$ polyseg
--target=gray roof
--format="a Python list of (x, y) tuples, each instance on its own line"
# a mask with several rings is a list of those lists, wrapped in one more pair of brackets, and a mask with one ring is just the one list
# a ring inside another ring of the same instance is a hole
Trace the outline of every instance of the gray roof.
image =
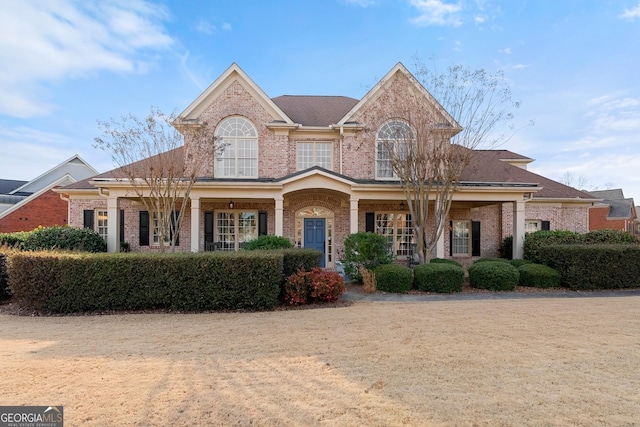
[(12, 192), (14, 190), (26, 184), (28, 181), (13, 180), (5, 179), (0, 179), (0, 195), (4, 194), (8, 194)]
[(343, 96), (306, 96), (284, 95), (277, 97), (271, 99), (293, 122), (301, 124), (305, 126), (321, 126), (325, 127), (339, 122), (360, 100)]
[(631, 198), (625, 198), (622, 189), (611, 189), (609, 190), (591, 191), (588, 193), (597, 198), (602, 199), (604, 204), (608, 204), (610, 207), (607, 218), (629, 218), (634, 216), (634, 200)]

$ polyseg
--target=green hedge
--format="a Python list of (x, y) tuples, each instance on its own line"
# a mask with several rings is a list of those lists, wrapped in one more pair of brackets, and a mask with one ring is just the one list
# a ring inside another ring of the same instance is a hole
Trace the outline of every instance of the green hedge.
[(451, 259), (441, 258), (432, 258), (429, 262), (429, 263), (454, 265), (462, 268), (462, 264), (456, 261)]
[(532, 264), (533, 262), (529, 260), (521, 259), (512, 259), (508, 262), (512, 265), (517, 268), (525, 264)]
[(89, 229), (66, 226), (54, 226), (52, 227), (39, 227), (28, 233), (28, 234), (22, 245), (22, 249), (29, 251), (52, 250), (68, 250), (90, 252), (106, 252), (107, 248), (106, 242), (99, 234), (94, 231)]
[(310, 271), (314, 268), (319, 267), (320, 265), (322, 254), (320, 251), (313, 249), (296, 248), (294, 249), (282, 249), (275, 252), (283, 255), (283, 280), (293, 274), (299, 271), (299, 270)]
[(428, 292), (448, 293), (457, 292), (461, 292), (463, 288), (465, 275), (464, 270), (461, 266), (448, 263), (437, 262), (419, 265), (413, 268), (414, 278), (414, 284), (417, 289)]
[(511, 262), (509, 260), (504, 258), (490, 257), (483, 257), (474, 261), (474, 264), (478, 263), (487, 262), (496, 262), (507, 263)]
[(636, 287), (640, 287), (640, 245), (632, 244), (593, 244), (589, 245), (548, 245), (539, 249), (539, 256), (544, 264), (558, 270), (561, 276), (561, 284), (575, 290), (614, 289)]
[(161, 308), (184, 311), (225, 310), (267, 310), (276, 306), (282, 280), (283, 257), (281, 253), (259, 251), (234, 253), (167, 254), (82, 254), (43, 252), (20, 252), (12, 255), (9, 271), (9, 282), (15, 301), (22, 306), (46, 312), (66, 313), (87, 311), (130, 310)]
[(25, 241), (29, 235), (29, 232), (14, 232), (12, 233), (0, 233), (0, 247), (5, 246), (9, 248), (22, 249)]
[(533, 287), (544, 288), (559, 287), (561, 282), (561, 277), (558, 271), (545, 265), (530, 263), (526, 263), (517, 268), (520, 275), (520, 279), (519, 283), (523, 286), (528, 286)]
[(397, 293), (405, 293), (412, 288), (413, 280), (411, 269), (403, 265), (393, 264), (385, 264), (377, 266), (373, 271), (376, 279), (376, 289), (379, 291)]
[(484, 262), (477, 262), (468, 268), (470, 283), (472, 287), (497, 291), (510, 290), (514, 290), (519, 280), (519, 274), (518, 269), (513, 266), (508, 262), (488, 261)]
[(263, 235), (244, 243), (243, 249), (248, 250), (263, 250), (284, 249), (288, 249), (293, 248), (293, 244), (291, 242), (288, 238), (282, 236), (268, 235)]
[(7, 298), (10, 294), (8, 282), (7, 263), (7, 256), (4, 252), (0, 252), (0, 299)]

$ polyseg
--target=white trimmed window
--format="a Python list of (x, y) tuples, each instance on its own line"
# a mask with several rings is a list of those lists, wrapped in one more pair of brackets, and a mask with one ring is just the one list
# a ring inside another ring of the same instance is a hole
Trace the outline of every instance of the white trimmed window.
[(215, 173), (216, 177), (229, 178), (258, 178), (258, 137), (256, 129), (251, 122), (242, 117), (230, 117), (221, 122), (216, 129), (217, 143), (220, 148), (215, 161)]
[(242, 243), (252, 240), (258, 237), (258, 213), (254, 211), (219, 211), (216, 217), (216, 241), (221, 242), (221, 246), (220, 250), (227, 251), (237, 251)]
[[(162, 233), (161, 232), (162, 222), (161, 220), (164, 216), (162, 212), (154, 212), (152, 218), (152, 243), (155, 245), (159, 245)], [(164, 237), (164, 243), (169, 245), (170, 241), (169, 231), (168, 231)]]
[(376, 142), (376, 179), (397, 179), (397, 176), (393, 170), (391, 160), (393, 153), (406, 154), (407, 150), (407, 144), (415, 143), (415, 138), (414, 133), (408, 124), (404, 121), (394, 120), (385, 123), (380, 129), (377, 135)]
[(537, 231), (541, 230), (541, 222), (538, 220), (525, 220), (525, 233), (533, 233)]
[(108, 218), (108, 214), (106, 210), (96, 210), (96, 217), (95, 230), (103, 239), (107, 240)]
[(452, 255), (471, 255), (471, 221), (452, 221), (452, 230), (451, 251)]
[(329, 170), (332, 170), (332, 160), (333, 144), (330, 142), (297, 142), (297, 170), (303, 170), (315, 166), (319, 166)]
[(375, 232), (385, 237), (387, 241), (388, 248), (391, 253), (397, 256), (406, 256), (410, 254), (411, 245), (415, 243), (410, 214), (400, 213), (394, 213), (388, 212), (386, 213), (376, 213)]

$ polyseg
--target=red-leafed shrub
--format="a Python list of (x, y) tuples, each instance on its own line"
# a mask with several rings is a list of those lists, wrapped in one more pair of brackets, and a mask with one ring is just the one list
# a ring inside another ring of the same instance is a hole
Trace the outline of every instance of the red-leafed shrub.
[(339, 299), (345, 289), (344, 281), (342, 277), (339, 273), (330, 271), (325, 271), (320, 268), (314, 268), (310, 271), (305, 271), (301, 270), (289, 276), (285, 282), (284, 291), (284, 300), (291, 305), (321, 302), (333, 302)]

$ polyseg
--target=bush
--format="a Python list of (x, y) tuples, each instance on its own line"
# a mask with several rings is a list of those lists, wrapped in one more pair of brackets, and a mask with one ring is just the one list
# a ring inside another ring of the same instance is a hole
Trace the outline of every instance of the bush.
[(93, 252), (106, 252), (107, 248), (106, 241), (97, 233), (90, 229), (70, 227), (71, 226), (55, 226), (51, 227), (39, 227), (30, 232), (23, 243), (22, 248), (29, 251), (52, 250), (63, 250)]
[(474, 264), (478, 263), (487, 262), (494, 262), (509, 263), (509, 260), (505, 259), (506, 258), (487, 257), (483, 257), (474, 261)]
[(614, 289), (636, 287), (640, 286), (640, 245), (632, 244), (591, 244), (587, 245), (551, 245), (540, 248), (540, 257), (543, 263), (559, 271), (561, 278), (561, 284), (574, 290)]
[(640, 243), (639, 237), (626, 231), (605, 229), (601, 230), (597, 230), (591, 231), (583, 235), (579, 243), (590, 244), (602, 243), (613, 244), (636, 244)]
[(289, 239), (285, 237), (272, 235), (263, 235), (244, 243), (244, 250), (260, 250), (283, 249), (288, 249), (293, 248), (293, 245)]
[(0, 252), (0, 299), (4, 299), (10, 296), (10, 291), (8, 283), (8, 279), (7, 264), (8, 258), (6, 253)]
[(292, 249), (282, 249), (275, 252), (283, 254), (283, 269), (284, 279), (297, 272), (300, 270), (309, 271), (314, 268), (319, 267), (322, 255), (320, 251), (313, 249), (296, 248)]
[(514, 290), (519, 280), (519, 274), (518, 270), (507, 262), (477, 262), (468, 268), (470, 283), (472, 287), (497, 291), (510, 290)]
[(445, 264), (454, 265), (462, 268), (462, 264), (456, 261), (451, 259), (438, 258), (434, 258), (429, 261), (429, 262), (435, 264)]
[(310, 271), (300, 271), (289, 276), (286, 280), (284, 287), (284, 301), (292, 305), (318, 302), (336, 302), (345, 290), (344, 280), (339, 273), (330, 271), (325, 271), (320, 268), (314, 268)]
[(560, 287), (561, 277), (559, 272), (552, 268), (544, 265), (531, 263), (527, 263), (520, 266), (518, 270), (520, 277), (519, 283), (523, 286), (528, 286), (542, 288)]
[(411, 269), (403, 265), (393, 264), (385, 264), (377, 266), (373, 271), (375, 275), (377, 290), (386, 292), (399, 293), (405, 293), (412, 288), (413, 279)]
[(94, 254), (43, 252), (17, 252), (12, 254), (9, 266), (9, 283), (13, 293), (13, 298), (20, 306), (46, 312), (68, 313), (87, 311), (99, 312), (111, 310), (134, 310), (160, 308), (184, 311), (224, 310), (260, 310), (271, 309), (277, 304), (282, 278), (282, 254), (271, 252), (262, 252), (174, 254)]
[(28, 236), (30, 232), (14, 232), (12, 233), (0, 233), (0, 247), (5, 246), (9, 248), (22, 249), (24, 242)]
[(345, 272), (350, 279), (357, 282), (362, 282), (362, 278), (360, 271), (361, 266), (372, 271), (379, 265), (392, 263), (393, 257), (387, 250), (387, 241), (384, 236), (369, 232), (360, 232), (349, 235), (344, 242), (344, 255), (341, 261), (343, 262)]
[(423, 264), (415, 267), (413, 271), (414, 275), (414, 283), (416, 288), (422, 291), (444, 293), (461, 292), (463, 288), (465, 275), (464, 270), (461, 266), (457, 266), (449, 263), (436, 262), (436, 263)]
[(498, 249), (499, 257), (502, 258), (506, 259), (511, 260), (513, 255), (513, 236), (508, 236), (503, 239)]
[(532, 263), (532, 261), (523, 259), (513, 259), (509, 261), (510, 264), (517, 268), (518, 268), (523, 265)]

